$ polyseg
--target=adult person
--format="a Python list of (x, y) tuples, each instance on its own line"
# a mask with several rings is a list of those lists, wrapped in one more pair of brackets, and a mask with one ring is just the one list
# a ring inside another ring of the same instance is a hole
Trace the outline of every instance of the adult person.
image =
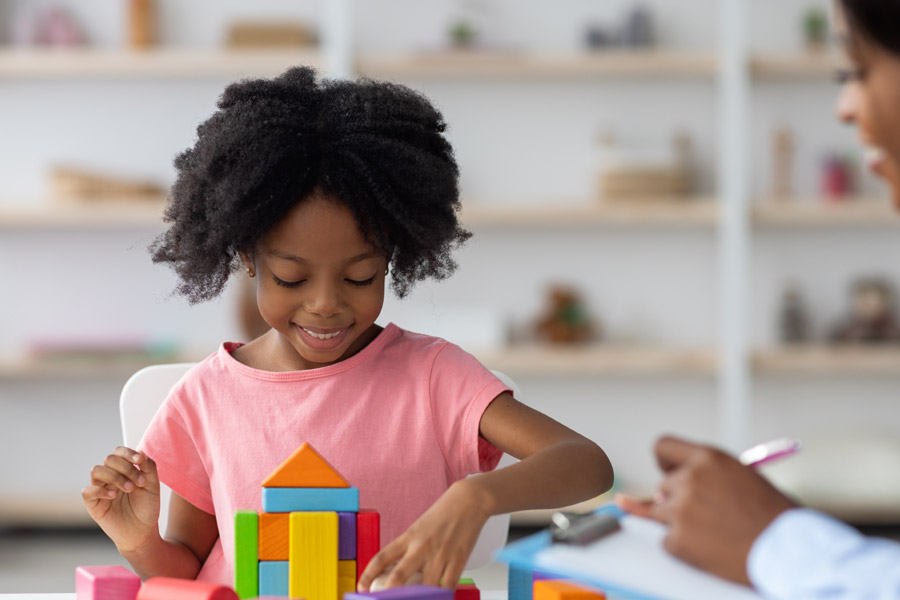
[[(652, 517), (670, 526), (664, 545), (671, 554), (717, 575), (753, 586), (766, 597), (780, 599), (900, 598), (900, 543), (865, 537), (853, 528), (815, 511), (798, 506), (754, 471), (718, 449), (666, 436), (657, 442), (654, 451), (665, 477), (653, 502), (620, 497), (619, 506), (632, 513)], [(837, 103), (838, 118), (857, 127), (861, 142), (870, 148), (868, 165), (891, 184), (895, 207), (900, 208), (900, 28), (900, 0), (836, 0), (834, 26), (849, 59), (850, 68), (842, 73), (843, 86)]]

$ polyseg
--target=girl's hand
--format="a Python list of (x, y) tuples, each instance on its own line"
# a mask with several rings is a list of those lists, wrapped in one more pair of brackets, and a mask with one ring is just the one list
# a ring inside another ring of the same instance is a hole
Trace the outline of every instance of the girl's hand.
[(479, 502), (474, 488), (464, 479), (455, 483), (417, 520), (400, 536), (386, 546), (371, 560), (359, 580), (358, 591), (367, 592), (377, 576), (390, 569), (382, 587), (389, 588), (404, 585), (420, 572), (422, 576), (421, 583), (427, 585), (437, 585), (454, 590), (484, 525), (490, 515), (484, 510), (485, 502)]
[(159, 535), (158, 523), (160, 511), (160, 486), (155, 463), (146, 454), (124, 447), (119, 447), (105, 459), (103, 465), (95, 465), (91, 471), (91, 483), (82, 490), (82, 497), (89, 514), (115, 543), (121, 553), (132, 552)]

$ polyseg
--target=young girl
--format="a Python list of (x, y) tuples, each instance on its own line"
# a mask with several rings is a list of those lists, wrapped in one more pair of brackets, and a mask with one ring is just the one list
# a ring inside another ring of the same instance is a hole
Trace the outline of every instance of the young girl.
[[(318, 82), (311, 68), (294, 68), (272, 80), (248, 80), (228, 86), (219, 102), (219, 110), (199, 127), (196, 145), (175, 159), (178, 175), (165, 216), (172, 225), (152, 246), (154, 261), (171, 264), (181, 279), (177, 290), (193, 303), (217, 296), (238, 267), (256, 281), (259, 312), (272, 329), (247, 344), (226, 342), (175, 386), (136, 450), (119, 447), (93, 470), (82, 497), (90, 513), (142, 578), (162, 575), (233, 583), (233, 514), (236, 509), (260, 509), (260, 482), (304, 441), (308, 441), (360, 490), (360, 505), (381, 512), (383, 548), (360, 577), (361, 590), (390, 566), (387, 586), (399, 585), (420, 571), (426, 584), (454, 586), (488, 516), (522, 509), (563, 506), (592, 497), (610, 488), (613, 476), (609, 460), (596, 444), (515, 400), (506, 386), (468, 354), (444, 340), (374, 324), (382, 308), (387, 273), (395, 293), (402, 298), (419, 279), (448, 277), (456, 267), (450, 252), (470, 236), (458, 223), (458, 172), (441, 115), (424, 97), (402, 86), (369, 81)], [(158, 530), (160, 480), (174, 490), (165, 537)], [(493, 472), (502, 452), (522, 461)]]

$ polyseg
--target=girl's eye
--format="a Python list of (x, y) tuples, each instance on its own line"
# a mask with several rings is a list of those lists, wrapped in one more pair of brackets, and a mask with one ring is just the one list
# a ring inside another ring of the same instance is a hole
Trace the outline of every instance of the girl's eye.
[(860, 81), (864, 78), (864, 71), (860, 68), (845, 68), (836, 70), (835, 77), (837, 83), (842, 84)]
[(361, 287), (369, 285), (373, 283), (375, 279), (374, 275), (366, 280), (362, 280), (344, 279), (352, 285)]
[(301, 284), (305, 280), (301, 280), (292, 282), (285, 281), (273, 275), (273, 279), (277, 285), (287, 288), (293, 288)]

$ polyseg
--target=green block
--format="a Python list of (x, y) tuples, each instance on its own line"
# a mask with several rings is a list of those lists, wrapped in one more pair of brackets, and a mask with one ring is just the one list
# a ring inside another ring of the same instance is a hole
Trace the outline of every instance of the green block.
[(464, 577), (465, 578), (460, 578), (458, 585), (475, 585), (474, 581), (472, 578)]
[(258, 597), (258, 555), (258, 515), (256, 511), (246, 510), (240, 510), (235, 513), (234, 527), (235, 551), (235, 591), (241, 600)]

